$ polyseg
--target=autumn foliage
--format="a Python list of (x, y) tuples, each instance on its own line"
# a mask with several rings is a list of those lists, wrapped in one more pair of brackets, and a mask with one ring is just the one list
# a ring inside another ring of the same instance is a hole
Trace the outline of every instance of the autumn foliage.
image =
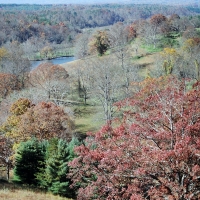
[(187, 199), (194, 200), (200, 198), (200, 192), (199, 188), (200, 182), (199, 178), (200, 172), (200, 164), (199, 160), (200, 152), (200, 86), (198, 82), (194, 85), (192, 90), (188, 90), (186, 86), (186, 81), (181, 81), (172, 76), (168, 76), (157, 79), (147, 79), (138, 85), (139, 91), (131, 98), (125, 100), (117, 104), (119, 110), (123, 112), (123, 117), (118, 127), (105, 126), (100, 131), (95, 134), (88, 134), (85, 144), (75, 148), (78, 155), (70, 164), (72, 168), (71, 173), (73, 180), (73, 186), (79, 188), (77, 199), (98, 199), (117, 200), (121, 199), (125, 200), (160, 199), (168, 199), (172, 200)]
[(20, 134), (38, 138), (39, 140), (52, 138), (55, 137), (66, 139), (70, 140), (72, 136), (73, 122), (64, 110), (60, 107), (51, 102), (47, 103), (45, 102), (41, 102), (27, 110), (27, 112), (22, 116), (18, 125)]
[(180, 56), (174, 48), (164, 48), (164, 50), (160, 53), (162, 61), (163, 60), (164, 60), (163, 63), (163, 69), (165, 74), (168, 75), (173, 73), (171, 72), (173, 72), (176, 61), (180, 58)]
[(20, 85), (18, 81), (16, 76), (11, 74), (4, 73), (0, 73), (0, 98), (5, 98), (8, 94), (14, 90), (18, 90), (20, 87)]
[(40, 85), (45, 82), (59, 80), (65, 80), (69, 76), (67, 71), (62, 67), (59, 65), (55, 65), (51, 63), (42, 63), (35, 69), (30, 72), (30, 82), (34, 85)]
[(109, 40), (108, 33), (105, 31), (98, 31), (93, 37), (90, 43), (90, 52), (92, 53), (96, 52), (101, 56), (107, 51), (110, 46), (110, 42)]
[(5, 57), (6, 57), (8, 53), (6, 49), (3, 47), (1, 48), (0, 49), (0, 61)]
[(131, 25), (127, 27), (128, 33), (128, 38), (131, 39), (138, 37), (137, 36), (137, 28), (138, 28), (136, 23), (132, 23)]
[(29, 99), (24, 98), (20, 98), (20, 99), (13, 103), (10, 109), (11, 115), (7, 119), (5, 123), (0, 127), (0, 131), (8, 137), (12, 139), (15, 144), (19, 144), (20, 142), (29, 140), (30, 138), (34, 137), (40, 140), (49, 139), (55, 137), (66, 139), (71, 139), (72, 135), (72, 132), (74, 124), (68, 115), (62, 108), (58, 106), (51, 102), (41, 102), (36, 105), (32, 103)]
[(156, 14), (152, 16), (150, 20), (150, 23), (156, 26), (159, 26), (160, 25), (168, 19), (163, 15), (161, 14)]

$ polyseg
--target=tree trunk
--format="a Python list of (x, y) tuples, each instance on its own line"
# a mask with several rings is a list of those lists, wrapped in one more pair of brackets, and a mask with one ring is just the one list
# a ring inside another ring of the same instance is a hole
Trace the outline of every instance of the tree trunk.
[(10, 163), (8, 162), (6, 167), (7, 171), (7, 181), (9, 181), (10, 177), (10, 173), (9, 175), (10, 171)]

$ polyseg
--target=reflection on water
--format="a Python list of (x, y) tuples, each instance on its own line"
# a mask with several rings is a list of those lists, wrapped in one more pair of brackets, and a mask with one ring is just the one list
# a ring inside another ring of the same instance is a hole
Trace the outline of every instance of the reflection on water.
[(52, 59), (50, 60), (36, 61), (32, 61), (31, 68), (32, 69), (36, 68), (39, 64), (47, 62), (50, 62), (54, 64), (61, 64), (73, 61), (74, 60), (76, 59), (73, 57), (61, 57), (59, 58)]

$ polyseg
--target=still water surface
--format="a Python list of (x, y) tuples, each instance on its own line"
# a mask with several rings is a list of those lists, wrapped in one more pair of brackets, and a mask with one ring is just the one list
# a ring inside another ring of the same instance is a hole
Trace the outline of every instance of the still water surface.
[(50, 62), (54, 64), (61, 64), (73, 61), (74, 60), (76, 59), (73, 57), (60, 57), (58, 58), (57, 58), (49, 60), (36, 61), (32, 61), (31, 65), (31, 69), (35, 69), (38, 65), (39, 67), (39, 64), (47, 62)]

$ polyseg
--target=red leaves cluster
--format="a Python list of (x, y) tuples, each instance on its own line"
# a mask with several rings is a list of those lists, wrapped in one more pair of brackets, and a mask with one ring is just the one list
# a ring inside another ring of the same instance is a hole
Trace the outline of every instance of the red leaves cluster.
[(197, 38), (192, 38), (194, 42), (194, 44), (197, 45), (195, 46), (200, 45), (200, 37), (195, 37)]
[(128, 31), (128, 38), (131, 39), (138, 37), (137, 36), (137, 27), (134, 23), (132, 24), (131, 25), (127, 27)]
[(155, 14), (157, 15), (153, 15), (150, 20), (150, 22), (154, 25), (158, 26), (162, 24), (163, 22), (167, 20), (167, 19), (164, 15), (160, 14)]
[(138, 200), (150, 198), (151, 199), (200, 199), (199, 187), (200, 183), (199, 177), (200, 171), (200, 136), (200, 91), (198, 87), (188, 92), (184, 81), (182, 82), (173, 77), (163, 77), (159, 79), (148, 79), (140, 87), (140, 91), (132, 98), (118, 104), (122, 110), (129, 108), (129, 112), (124, 112), (124, 119), (122, 124), (117, 128), (106, 126), (94, 135), (87, 136), (86, 144), (76, 148), (76, 152), (80, 156), (70, 163), (72, 168), (71, 175), (73, 179), (73, 186), (79, 185), (78, 199), (134, 199)]
[(20, 124), (19, 122), (18, 127), (20, 134), (25, 135), (32, 137), (34, 136), (35, 137), (41, 140), (42, 139), (48, 139), (54, 137), (69, 139), (72, 137), (73, 122), (70, 118), (64, 111), (61, 107), (58, 106), (51, 102), (41, 102), (36, 105), (31, 106), (21, 117), (20, 120)]

